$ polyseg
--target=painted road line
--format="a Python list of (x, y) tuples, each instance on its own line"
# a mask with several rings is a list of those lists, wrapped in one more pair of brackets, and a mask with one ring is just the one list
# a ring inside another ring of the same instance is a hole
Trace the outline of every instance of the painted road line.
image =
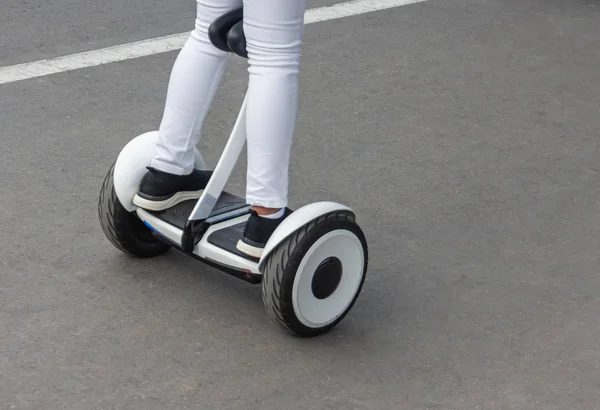
[[(10, 66), (0, 68), (0, 84), (10, 83), (53, 74), (106, 64), (178, 50), (183, 46), (190, 32), (176, 34), (144, 40), (85, 52)], [(304, 23), (309, 24), (348, 17), (426, 1), (427, 0), (355, 0), (325, 7), (321, 7), (307, 10)]]

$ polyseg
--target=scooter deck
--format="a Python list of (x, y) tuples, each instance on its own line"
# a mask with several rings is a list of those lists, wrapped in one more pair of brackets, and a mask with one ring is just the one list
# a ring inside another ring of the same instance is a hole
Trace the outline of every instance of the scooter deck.
[[(236, 246), (243, 233), (245, 222), (232, 225), (226, 226), (211, 233), (207, 238), (208, 242), (232, 254), (257, 263), (259, 259), (249, 256), (239, 251)], [(149, 212), (158, 218), (182, 230), (183, 230), (189, 217), (197, 203), (197, 199), (193, 199), (178, 204), (173, 207), (163, 211), (155, 212)], [(224, 191), (217, 201), (209, 217), (209, 219), (240, 209), (249, 207), (244, 199)]]
[[(183, 230), (189, 217), (197, 203), (197, 198), (179, 203), (173, 207), (163, 211), (155, 212), (149, 212), (158, 218), (182, 230)], [(209, 217), (212, 218), (239, 209), (244, 208), (248, 206), (245, 200), (233, 194), (226, 192), (222, 192)]]
[(212, 244), (233, 254), (258, 263), (259, 259), (245, 254), (239, 251), (236, 246), (238, 241), (241, 237), (245, 226), (245, 222), (233, 225), (215, 231), (208, 236), (207, 241)]

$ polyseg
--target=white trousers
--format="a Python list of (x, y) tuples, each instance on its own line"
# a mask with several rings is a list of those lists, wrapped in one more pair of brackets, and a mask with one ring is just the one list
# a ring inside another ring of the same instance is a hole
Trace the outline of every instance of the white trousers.
[(246, 188), (246, 199), (249, 204), (270, 208), (281, 208), (287, 206), (289, 159), (297, 112), (299, 65), (303, 35), (306, 0), (198, 0), (195, 28), (176, 59), (170, 78), (163, 117), (159, 129), (159, 138), (156, 155), (150, 165), (165, 172), (181, 175), (191, 173), (194, 161), (193, 149), (199, 141), (204, 120), (231, 55), (214, 47), (208, 37), (208, 27), (218, 17), (243, 5), (244, 27), (247, 45), (249, 68), (249, 85), (247, 99), (247, 152), (248, 158)]

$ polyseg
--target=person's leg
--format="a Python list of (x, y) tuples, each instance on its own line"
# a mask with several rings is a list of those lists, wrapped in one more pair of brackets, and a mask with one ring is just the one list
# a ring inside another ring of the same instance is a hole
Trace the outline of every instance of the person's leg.
[(259, 257), (266, 242), (274, 230), (287, 215), (288, 175), (291, 146), (297, 113), (299, 68), (304, 28), (304, 15), (306, 7), (306, 0), (244, 0), (244, 29), (249, 60), (249, 85), (247, 105), (247, 140), (248, 157), (246, 199), (253, 209), (243, 236), (238, 243), (239, 250), (252, 256)]
[(208, 29), (211, 23), (225, 13), (241, 6), (241, 0), (197, 0), (197, 13), (195, 28), (177, 57), (170, 78), (163, 117), (159, 129), (159, 136), (156, 155), (152, 161), (148, 172), (140, 184), (140, 189), (133, 202), (140, 207), (152, 210), (160, 210), (168, 208), (184, 200), (198, 198), (208, 182), (211, 172), (207, 171), (194, 170), (194, 148), (199, 141), (204, 120), (229, 60), (230, 53), (224, 52), (213, 46), (208, 37)]

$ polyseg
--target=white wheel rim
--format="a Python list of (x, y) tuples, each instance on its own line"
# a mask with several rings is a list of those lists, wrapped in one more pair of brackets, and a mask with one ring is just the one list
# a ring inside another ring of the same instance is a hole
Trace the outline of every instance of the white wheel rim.
[[(293, 307), (299, 321), (306, 326), (313, 328), (317, 328), (329, 325), (342, 315), (346, 311), (356, 295), (364, 274), (364, 250), (361, 242), (353, 233), (347, 230), (336, 230), (328, 233), (317, 240), (305, 254), (298, 268), (293, 285), (292, 296)], [(342, 276), (339, 284), (333, 293), (325, 299), (316, 298), (312, 290), (312, 281), (316, 270), (323, 261), (333, 256), (340, 260), (342, 267)]]

